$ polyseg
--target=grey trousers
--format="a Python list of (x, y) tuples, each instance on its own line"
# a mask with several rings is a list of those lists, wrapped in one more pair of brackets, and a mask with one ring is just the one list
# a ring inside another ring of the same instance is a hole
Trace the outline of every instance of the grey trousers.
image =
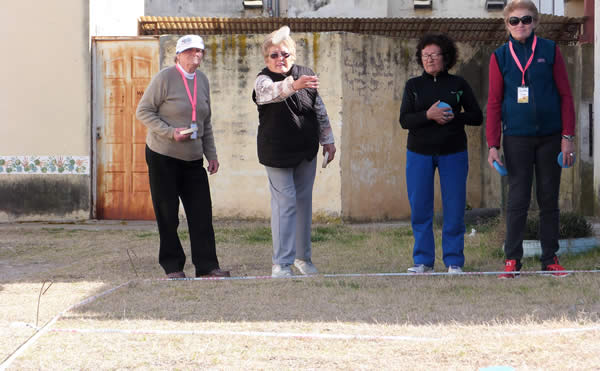
[(269, 180), (271, 195), (271, 222), (273, 246), (273, 264), (286, 265), (293, 265), (294, 258), (311, 261), (311, 234), (312, 212), (312, 193), (316, 172), (316, 157), (310, 162), (305, 160), (293, 168), (275, 168), (265, 166)]

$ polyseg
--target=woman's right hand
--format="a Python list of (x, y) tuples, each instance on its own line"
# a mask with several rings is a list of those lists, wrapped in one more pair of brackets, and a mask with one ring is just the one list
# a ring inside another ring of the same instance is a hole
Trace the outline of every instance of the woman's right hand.
[(183, 127), (185, 128), (175, 128), (175, 131), (173, 135), (175, 141), (180, 142), (187, 141), (191, 137), (192, 133), (184, 134), (180, 134), (180, 132), (187, 129), (187, 128)]
[(297, 91), (306, 88), (311, 88), (318, 89), (319, 87), (319, 80), (318, 76), (314, 76), (302, 75), (296, 80), (292, 83), (292, 87)]
[(499, 151), (495, 147), (491, 147), (489, 148), (488, 157), (488, 162), (490, 166), (493, 170), (494, 168), (493, 162), (496, 161), (499, 165), (504, 166), (504, 165), (500, 159)]
[(438, 99), (426, 112), (426, 116), (428, 120), (433, 120), (440, 125), (444, 125), (452, 120), (454, 116), (452, 109), (448, 107), (442, 108), (437, 106), (440, 102)]

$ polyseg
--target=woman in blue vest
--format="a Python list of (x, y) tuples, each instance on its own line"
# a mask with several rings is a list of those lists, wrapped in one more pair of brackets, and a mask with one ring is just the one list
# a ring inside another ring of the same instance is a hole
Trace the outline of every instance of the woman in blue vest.
[(449, 273), (461, 273), (464, 262), (464, 235), (465, 231), (464, 214), (466, 203), (466, 183), (468, 171), (467, 137), (464, 129), (465, 125), (480, 126), (483, 120), (482, 112), (470, 86), (463, 78), (447, 73), (456, 63), (458, 53), (455, 43), (445, 34), (426, 34), (418, 43), (416, 53), (416, 61), (424, 70), (422, 75), (408, 80), (405, 87), (400, 114), (400, 124), (404, 129), (408, 129), (406, 175), (408, 196), (411, 209), (411, 222), (415, 241), (413, 251), (414, 266), (407, 270), (412, 273), (425, 273), (434, 271), (435, 245), (432, 226), (434, 203), (434, 175), (437, 167), (440, 179), (443, 209), (443, 222), (442, 239), (443, 261)]
[(284, 277), (292, 275), (291, 266), (295, 266), (301, 274), (316, 274), (317, 270), (311, 259), (312, 192), (316, 171), (316, 158), (320, 142), (323, 147), (323, 154), (328, 156), (327, 162), (333, 161), (336, 150), (332, 131), (324, 104), (318, 93), (319, 79), (311, 69), (294, 64), (296, 57), (296, 44), (289, 35), (289, 28), (285, 26), (266, 37), (262, 45), (263, 56), (266, 66), (258, 75), (252, 97), (258, 108), (259, 118), (257, 145), (259, 162), (266, 167), (271, 193), (271, 222), (273, 246), (272, 269), (272, 277)]
[[(505, 8), (503, 13), (506, 27), (509, 33), (509, 41), (497, 49), (491, 56), (489, 67), (489, 87), (487, 111), (486, 134), (489, 150), (487, 163), (494, 168), (494, 162), (506, 167), (509, 187), (506, 210), (505, 261), (504, 273), (498, 278), (515, 278), (520, 270), (523, 253), (522, 245), (530, 199), (533, 176), (535, 172), (537, 200), (539, 207), (540, 228), (539, 232), (542, 250), (541, 269), (552, 272), (556, 276), (566, 275), (557, 258), (559, 227), (559, 212), (558, 203), (561, 168), (557, 162), (558, 155), (562, 152), (563, 166), (572, 166), (574, 159), (574, 139), (575, 121), (574, 106), (564, 61), (556, 43), (536, 36), (534, 30), (538, 23), (538, 10), (531, 0), (513, 0)], [(504, 137), (502, 143), (505, 162), (502, 161), (499, 153), (502, 133)]]

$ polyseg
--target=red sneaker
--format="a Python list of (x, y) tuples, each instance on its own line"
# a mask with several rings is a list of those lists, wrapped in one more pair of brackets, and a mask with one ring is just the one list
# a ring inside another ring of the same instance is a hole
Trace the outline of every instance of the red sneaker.
[(516, 260), (512, 259), (508, 259), (506, 260), (505, 261), (505, 266), (504, 271), (505, 273), (499, 275), (498, 278), (501, 279), (507, 279), (516, 278), (519, 276), (520, 264), (518, 264)]
[(559, 264), (559, 259), (555, 256), (553, 259), (554, 263), (548, 265), (542, 270), (546, 271), (557, 272), (551, 274), (555, 277), (565, 277), (569, 275), (569, 273), (563, 272), (561, 272), (566, 270)]

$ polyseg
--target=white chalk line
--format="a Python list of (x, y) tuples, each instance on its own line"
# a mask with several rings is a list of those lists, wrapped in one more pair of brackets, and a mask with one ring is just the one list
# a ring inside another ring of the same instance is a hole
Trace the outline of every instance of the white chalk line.
[[(228, 336), (260, 337), (271, 338), (296, 338), (313, 339), (336, 340), (366, 340), (370, 341), (375, 340), (420, 342), (454, 341), (458, 338), (455, 336), (443, 337), (439, 338), (435, 337), (425, 337), (398, 335), (373, 335), (339, 334), (305, 333), (283, 332), (247, 331), (205, 330), (177, 330), (129, 329), (101, 328), (92, 329), (78, 328), (56, 328), (49, 331), (64, 333), (95, 334), (101, 333), (106, 334), (147, 335), (205, 335)], [(524, 331), (518, 332), (502, 331), (502, 333), (480, 334), (481, 337), (533, 336), (559, 335), (563, 334), (587, 332), (600, 331), (600, 326), (591, 326), (593, 327), (573, 328), (564, 328)]]
[(96, 329), (85, 329), (69, 328), (61, 329), (57, 328), (50, 331), (55, 332), (80, 333), (102, 333), (125, 334), (137, 335), (138, 334), (163, 335), (208, 335), (231, 336), (262, 337), (287, 338), (307, 338), (333, 340), (383, 340), (420, 341), (424, 342), (433, 341), (439, 341), (444, 339), (438, 338), (403, 336), (396, 336), (392, 335), (388, 336), (347, 334), (298, 333), (290, 332), (240, 331), (210, 330), (164, 330), (142, 329), (131, 330), (127, 329), (102, 328)]
[[(491, 271), (489, 272), (462, 272), (458, 273), (440, 272), (416, 273), (397, 273), (393, 272), (387, 273), (350, 273), (328, 274), (302, 275), (294, 275), (286, 277), (256, 276), (215, 277), (177, 278), (165, 278), (145, 279), (145, 281), (225, 281), (248, 280), (292, 279), (315, 278), (321, 277), (328, 278), (361, 277), (400, 277), (433, 276), (447, 276), (451, 277), (462, 276), (484, 276), (505, 274), (508, 272), (500, 271)], [(600, 270), (566, 270), (562, 271), (519, 271), (516, 275), (530, 275), (555, 276), (556, 273), (564, 273), (569, 275), (574, 274), (581, 274), (600, 273)]]
[(33, 344), (44, 334), (49, 331), (54, 323), (67, 312), (92, 302), (103, 296), (107, 295), (117, 290), (122, 287), (130, 284), (133, 280), (132, 280), (109, 289), (99, 294), (92, 296), (72, 305), (55, 316), (43, 326), (37, 329), (35, 333), (23, 343), (8, 357), (0, 364), (0, 371), (6, 370), (14, 360), (18, 357), (29, 347)]

